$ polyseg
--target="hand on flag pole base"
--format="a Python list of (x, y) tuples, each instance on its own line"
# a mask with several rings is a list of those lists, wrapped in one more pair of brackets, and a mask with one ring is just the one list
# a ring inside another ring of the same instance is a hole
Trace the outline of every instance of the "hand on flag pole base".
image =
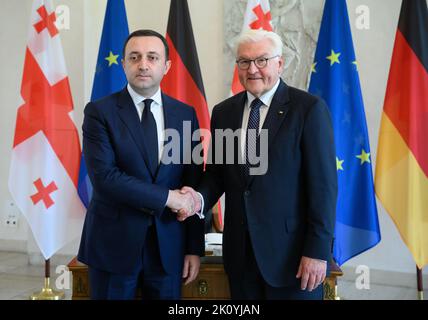
[(50, 278), (46, 276), (44, 287), (40, 292), (36, 292), (34, 293), (30, 296), (30, 300), (60, 300), (64, 299), (64, 292), (59, 291), (55, 291), (50, 288)]

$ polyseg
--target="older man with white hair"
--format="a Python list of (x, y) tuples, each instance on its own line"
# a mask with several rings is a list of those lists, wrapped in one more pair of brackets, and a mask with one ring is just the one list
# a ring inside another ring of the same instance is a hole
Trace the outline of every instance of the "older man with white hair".
[[(213, 109), (211, 127), (212, 132), (211, 157), (214, 163), (208, 164), (201, 183), (197, 190), (203, 198), (205, 208), (210, 208), (225, 191), (226, 206), (223, 241), (223, 258), (233, 299), (323, 299), (322, 283), (327, 274), (327, 263), (331, 258), (337, 191), (337, 178), (332, 124), (327, 106), (321, 99), (301, 90), (288, 86), (280, 77), (284, 66), (281, 38), (275, 33), (262, 30), (249, 30), (240, 36), (237, 43), (236, 58), (240, 82), (246, 90), (220, 103)], [(227, 153), (219, 154), (222, 144), (214, 132), (227, 129), (240, 130), (239, 141), (234, 143), (234, 164), (219, 160), (226, 160)], [(194, 199), (198, 199), (198, 194), (193, 192)]]

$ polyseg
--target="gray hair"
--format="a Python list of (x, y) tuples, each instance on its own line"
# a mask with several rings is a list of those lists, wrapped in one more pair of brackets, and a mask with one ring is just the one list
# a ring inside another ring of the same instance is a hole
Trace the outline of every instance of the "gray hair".
[(282, 50), (283, 44), (282, 40), (280, 36), (274, 32), (261, 29), (256, 30), (252, 29), (249, 29), (242, 32), (238, 37), (235, 43), (234, 51), (237, 58), (238, 53), (238, 49), (241, 44), (252, 42), (257, 42), (265, 39), (269, 39), (272, 43), (274, 52), (271, 54), (275, 55), (282, 56)]

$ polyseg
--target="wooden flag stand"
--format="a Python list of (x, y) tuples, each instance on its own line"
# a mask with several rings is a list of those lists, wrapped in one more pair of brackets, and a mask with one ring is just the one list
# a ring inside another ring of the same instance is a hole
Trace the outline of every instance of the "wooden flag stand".
[(60, 300), (64, 299), (64, 292), (56, 291), (52, 290), (50, 287), (50, 259), (46, 259), (48, 260), (45, 260), (45, 277), (44, 286), (40, 292), (36, 292), (34, 293), (30, 296), (30, 300)]
[(423, 291), (423, 282), (422, 273), (422, 269), (421, 269), (416, 266), (417, 274), (417, 284), (418, 296), (418, 300), (424, 300)]

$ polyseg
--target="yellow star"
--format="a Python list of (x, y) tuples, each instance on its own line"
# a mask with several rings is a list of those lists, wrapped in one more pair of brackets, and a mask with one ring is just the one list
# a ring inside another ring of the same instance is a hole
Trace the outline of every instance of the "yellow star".
[(357, 72), (358, 70), (358, 62), (356, 61), (354, 61), (351, 63), (355, 65)]
[(315, 68), (317, 64), (317, 62), (314, 62), (311, 66), (311, 73), (316, 73), (316, 68)]
[(345, 160), (339, 160), (338, 156), (337, 158), (336, 156), (336, 161), (337, 171), (342, 170), (342, 171), (344, 170), (342, 165), (344, 161)]
[(105, 58), (109, 63), (109, 67), (113, 64), (117, 64), (118, 66), (117, 57), (118, 59), (119, 55), (114, 55), (110, 50), (109, 56)]
[(330, 66), (331, 66), (335, 63), (336, 63), (340, 64), (339, 57), (342, 54), (340, 53), (335, 53), (334, 50), (331, 50), (331, 55), (327, 57), (325, 58), (329, 60), (330, 60)]
[(364, 149), (363, 148), (361, 153), (362, 154), (355, 156), (361, 160), (360, 165), (361, 165), (365, 162), (370, 163), (370, 153), (366, 153)]

